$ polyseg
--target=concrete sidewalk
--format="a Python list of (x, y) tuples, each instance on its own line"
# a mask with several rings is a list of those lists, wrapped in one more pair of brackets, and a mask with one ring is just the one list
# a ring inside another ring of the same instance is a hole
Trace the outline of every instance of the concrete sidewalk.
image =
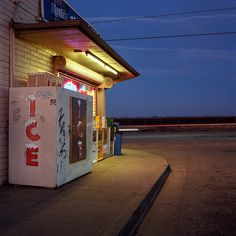
[(92, 173), (86, 175), (57, 189), (51, 189), (17, 186), (6, 186), (0, 187), (0, 235), (51, 235), (119, 235), (128, 235), (140, 221), (167, 177), (170, 170), (166, 161), (160, 157), (146, 152), (131, 150), (123, 150), (124, 156), (109, 158), (94, 165)]

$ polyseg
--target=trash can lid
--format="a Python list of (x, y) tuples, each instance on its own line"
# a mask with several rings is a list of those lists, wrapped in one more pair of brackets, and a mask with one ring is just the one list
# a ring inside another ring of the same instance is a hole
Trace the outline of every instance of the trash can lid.
[(121, 134), (122, 136), (123, 132), (119, 131), (117, 131), (116, 134)]

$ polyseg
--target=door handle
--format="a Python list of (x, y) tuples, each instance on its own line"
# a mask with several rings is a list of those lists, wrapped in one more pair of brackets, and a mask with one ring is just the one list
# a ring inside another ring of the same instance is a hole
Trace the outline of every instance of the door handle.
[(72, 125), (69, 125), (69, 129), (67, 130), (69, 130), (69, 134), (75, 134), (76, 132), (76, 126)]

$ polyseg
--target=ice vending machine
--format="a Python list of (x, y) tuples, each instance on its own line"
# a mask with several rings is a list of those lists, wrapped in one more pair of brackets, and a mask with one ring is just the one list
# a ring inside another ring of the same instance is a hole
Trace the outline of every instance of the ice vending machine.
[(58, 87), (22, 87), (20, 88), (10, 88), (9, 131), (9, 182), (14, 184), (49, 187), (57, 187), (91, 171), (92, 165), (92, 97)]

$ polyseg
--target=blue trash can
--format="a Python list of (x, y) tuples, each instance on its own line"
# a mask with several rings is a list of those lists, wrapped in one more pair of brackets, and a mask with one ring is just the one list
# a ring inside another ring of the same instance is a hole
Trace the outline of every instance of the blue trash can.
[(118, 156), (121, 155), (122, 143), (122, 137), (123, 133), (121, 132), (116, 132), (115, 135), (114, 151), (114, 155)]

